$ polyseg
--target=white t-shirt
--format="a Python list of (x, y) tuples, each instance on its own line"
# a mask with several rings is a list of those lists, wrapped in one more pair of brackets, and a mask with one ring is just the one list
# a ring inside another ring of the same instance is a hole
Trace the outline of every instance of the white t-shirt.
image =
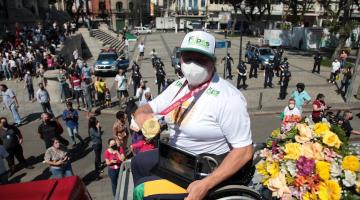
[(301, 118), (301, 110), (296, 107), (296, 105), (291, 111), (287, 105), (284, 109), (284, 118), (286, 118), (286, 116), (300, 116)]
[[(175, 109), (165, 116), (165, 120), (168, 124), (170, 131), (170, 141), (171, 145), (176, 146), (180, 148), (197, 154), (208, 153), (220, 155), (230, 151), (231, 148), (240, 148), (252, 144), (250, 125), (250, 119), (247, 110), (247, 104), (245, 99), (241, 92), (228, 82), (215, 74), (210, 84), (186, 115), (182, 121), (181, 126), (174, 123), (174, 120), (177, 109)], [(185, 80), (185, 77), (172, 84), (149, 104), (155, 114), (161, 112), (174, 102), (190, 91), (186, 85), (174, 99), (174, 97), (181, 87)], [(194, 99), (194, 96), (182, 104), (181, 114), (190, 104)], [(195, 95), (198, 98), (200, 94)]]
[(141, 45), (141, 44), (137, 47), (139, 48), (139, 52), (144, 52), (144, 45)]
[(146, 89), (138, 88), (137, 87), (136, 93), (136, 97), (139, 98), (139, 106), (145, 105), (148, 101), (146, 100), (145, 95), (147, 93), (151, 93), (150, 88), (148, 87), (144, 88)]
[(16, 67), (16, 63), (12, 58), (10, 61), (9, 59), (9, 64), (10, 68)]
[(335, 60), (332, 64), (332, 68), (331, 72), (334, 73), (338, 70), (339, 70), (341, 65), (340, 66), (340, 62), (335, 62)]
[(115, 78), (115, 81), (117, 81), (117, 90), (127, 90), (127, 80), (125, 76), (123, 74), (122, 76), (118, 74), (117, 74)]

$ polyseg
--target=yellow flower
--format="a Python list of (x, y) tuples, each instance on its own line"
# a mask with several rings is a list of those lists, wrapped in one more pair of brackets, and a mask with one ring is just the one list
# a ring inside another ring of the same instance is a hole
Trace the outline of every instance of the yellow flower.
[(280, 128), (273, 130), (271, 134), (272, 137), (278, 137), (280, 134)]
[(360, 179), (358, 179), (356, 183), (356, 192), (360, 194)]
[(300, 156), (300, 154), (301, 144), (297, 143), (289, 143), (285, 144), (285, 151), (284, 149), (285, 154), (284, 158), (286, 159), (297, 160)]
[(279, 175), (275, 177), (270, 179), (269, 182), (268, 187), (272, 192), (272, 196), (276, 196), (278, 198), (285, 197), (291, 195), (291, 192), (289, 188), (286, 183), (285, 176), (284, 174), (279, 174)]
[(268, 173), (266, 169), (266, 162), (263, 160), (262, 160), (256, 165), (256, 169), (259, 174), (264, 175), (268, 175)]
[(304, 156), (309, 159), (319, 160), (323, 160), (324, 157), (322, 153), (323, 148), (321, 144), (317, 143), (313, 143), (310, 142), (303, 144), (301, 148), (301, 155)]
[(341, 196), (341, 188), (336, 180), (327, 180), (323, 182), (321, 182), (319, 187), (318, 194), (320, 200), (340, 200)]
[(316, 123), (313, 128), (314, 132), (317, 136), (320, 136), (324, 133), (328, 131), (330, 131), (330, 127), (328, 123), (327, 123), (319, 122), (321, 123)]
[(302, 199), (305, 200), (316, 200), (317, 198), (316, 194), (308, 192), (307, 192), (303, 195)]
[(299, 133), (300, 134), (295, 136), (295, 140), (300, 143), (304, 143), (310, 141), (310, 140), (312, 137), (312, 132), (309, 126), (308, 126), (304, 124), (297, 124), (296, 126), (299, 132)]
[(271, 177), (279, 176), (278, 175), (280, 171), (279, 163), (272, 161), (266, 161), (266, 168), (267, 172), (271, 175)]
[(318, 174), (321, 179), (324, 180), (328, 180), (330, 177), (330, 168), (331, 164), (328, 162), (323, 161), (320, 161), (316, 162), (316, 174)]
[(330, 132), (327, 132), (327, 133), (323, 135), (323, 139), (322, 142), (327, 145), (331, 147), (334, 147), (339, 148), (341, 144), (341, 142), (338, 137), (337, 135), (332, 132), (328, 131)]
[(358, 157), (351, 155), (349, 156), (344, 157), (342, 164), (342, 168), (345, 170), (349, 170), (355, 172), (359, 171), (360, 169), (360, 165)]

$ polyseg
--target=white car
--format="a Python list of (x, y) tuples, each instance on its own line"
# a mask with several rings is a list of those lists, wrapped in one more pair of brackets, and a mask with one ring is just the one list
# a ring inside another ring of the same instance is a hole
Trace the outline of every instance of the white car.
[(145, 27), (134, 27), (132, 31), (133, 34), (151, 34), (152, 32), (151, 30)]

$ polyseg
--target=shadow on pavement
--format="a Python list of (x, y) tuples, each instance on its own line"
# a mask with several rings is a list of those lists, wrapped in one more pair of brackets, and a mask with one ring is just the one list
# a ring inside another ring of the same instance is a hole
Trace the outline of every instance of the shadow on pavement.
[(82, 180), (86, 186), (93, 182), (94, 181), (98, 178), (98, 173), (94, 170), (90, 172), (83, 177)]
[(25, 177), (26, 175), (26, 173), (21, 173), (23, 174), (20, 174), (10, 179), (9, 178), (9, 183), (17, 183), (21, 182), (21, 178)]
[(45, 180), (50, 178), (52, 174), (51, 173), (49, 169), (50, 168), (47, 168), (43, 170), (42, 174), (39, 175), (35, 177), (32, 181), (41, 180)]
[(27, 162), (31, 165), (35, 165), (43, 161), (44, 159), (44, 154), (45, 153), (41, 154), (35, 157), (33, 156), (29, 156), (31, 157), (27, 158)]
[(42, 112), (38, 112), (36, 113), (32, 113), (23, 118), (24, 124), (22, 125), (25, 125), (37, 120), (40, 119)]

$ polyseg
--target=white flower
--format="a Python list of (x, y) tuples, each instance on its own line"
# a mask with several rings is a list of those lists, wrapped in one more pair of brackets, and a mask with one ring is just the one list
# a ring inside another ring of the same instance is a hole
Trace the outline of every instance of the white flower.
[(287, 169), (290, 174), (290, 175), (294, 177), (296, 174), (296, 166), (295, 162), (289, 161), (286, 162)]
[(345, 179), (343, 179), (343, 183), (346, 187), (350, 187), (354, 185), (355, 185), (356, 181), (356, 174), (354, 172), (347, 170), (343, 171), (345, 172)]
[(331, 176), (334, 178), (340, 176), (342, 171), (341, 166), (336, 162), (332, 162), (331, 166), (331, 170), (330, 173), (331, 171)]

